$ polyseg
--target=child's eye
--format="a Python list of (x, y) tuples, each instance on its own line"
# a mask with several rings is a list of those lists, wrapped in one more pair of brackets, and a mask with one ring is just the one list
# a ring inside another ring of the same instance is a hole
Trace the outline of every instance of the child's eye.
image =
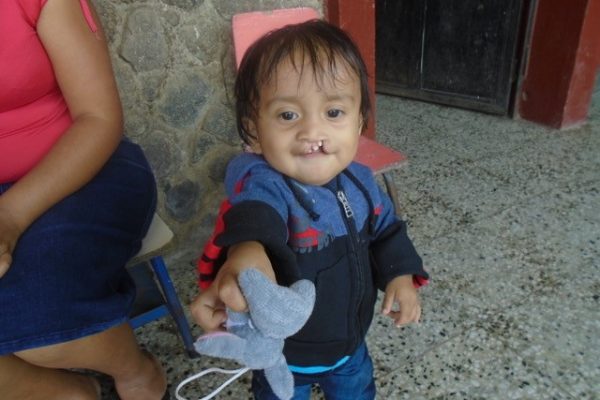
[(284, 112), (282, 112), (279, 116), (282, 120), (289, 121), (296, 119), (298, 116), (296, 113), (288, 111)]
[(343, 111), (338, 109), (332, 109), (327, 111), (327, 116), (330, 118), (338, 118), (342, 116), (343, 115)]

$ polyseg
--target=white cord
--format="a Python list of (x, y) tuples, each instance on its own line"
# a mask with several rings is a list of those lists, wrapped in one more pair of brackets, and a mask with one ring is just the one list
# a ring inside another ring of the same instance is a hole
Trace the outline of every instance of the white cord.
[(233, 370), (227, 370), (219, 368), (210, 368), (206, 370), (200, 372), (183, 380), (176, 388), (175, 395), (177, 400), (188, 400), (179, 394), (180, 389), (192, 381), (197, 379), (209, 373), (216, 372), (227, 374), (236, 374), (230, 378), (220, 386), (208, 395), (197, 400), (206, 400), (210, 399), (215, 396), (233, 381), (242, 375), (251, 368), (243, 367), (245, 368), (241, 368)]

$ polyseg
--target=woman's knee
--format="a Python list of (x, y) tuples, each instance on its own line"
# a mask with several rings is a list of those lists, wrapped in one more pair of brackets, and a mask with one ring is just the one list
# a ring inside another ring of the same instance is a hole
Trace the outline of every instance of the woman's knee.
[(49, 368), (76, 368), (73, 366), (65, 365), (64, 360), (68, 355), (68, 351), (61, 346), (57, 345), (51, 345), (24, 350), (15, 353), (15, 356), (19, 359), (27, 363), (38, 367)]
[(111, 369), (118, 368), (120, 364), (127, 369), (129, 363), (134, 363), (136, 358), (141, 359), (142, 355), (133, 332), (126, 322), (95, 334), (68, 341), (18, 352), (15, 355), (31, 364), (48, 368), (60, 368), (67, 369), (74, 368), (89, 369), (112, 375)]
[(77, 400), (98, 400), (100, 396), (100, 388), (97, 382), (92, 378), (69, 372), (45, 368), (30, 364), (24, 360), (14, 355), (0, 356), (0, 392), (3, 400)]

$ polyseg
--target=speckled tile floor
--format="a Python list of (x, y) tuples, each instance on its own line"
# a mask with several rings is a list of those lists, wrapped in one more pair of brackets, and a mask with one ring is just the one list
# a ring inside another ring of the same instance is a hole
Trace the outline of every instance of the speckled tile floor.
[[(403, 217), (409, 222), (410, 232), (432, 275), (432, 283), (421, 291), (424, 311), (421, 325), (395, 329), (386, 318), (376, 317), (367, 338), (375, 365), (379, 399), (600, 399), (600, 90), (596, 90), (588, 123), (577, 128), (559, 132), (526, 122), (385, 96), (377, 96), (378, 140), (408, 154), (411, 163), (394, 175), (400, 189)], [(188, 359), (169, 320), (153, 322), (137, 331), (140, 341), (164, 362), (173, 389), (182, 379), (208, 366), (235, 367), (214, 358)], [(188, 302), (195, 295), (194, 268), (191, 261), (172, 263), (171, 272), (183, 301)], [(217, 399), (250, 399), (248, 374), (226, 389)], [(188, 387), (183, 394), (189, 399), (198, 399), (220, 384), (220, 378), (207, 378)], [(316, 390), (313, 399), (323, 398)]]

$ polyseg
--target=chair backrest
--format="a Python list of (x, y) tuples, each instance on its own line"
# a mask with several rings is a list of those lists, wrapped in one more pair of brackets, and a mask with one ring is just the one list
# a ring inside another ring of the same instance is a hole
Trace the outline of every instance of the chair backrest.
[(232, 23), (233, 37), (236, 59), (236, 64), (238, 67), (247, 48), (259, 38), (265, 34), (275, 29), (280, 28), (286, 25), (303, 22), (308, 20), (321, 18), (319, 14), (315, 9), (307, 7), (282, 9), (264, 12), (250, 12), (237, 14), (233, 16)]

